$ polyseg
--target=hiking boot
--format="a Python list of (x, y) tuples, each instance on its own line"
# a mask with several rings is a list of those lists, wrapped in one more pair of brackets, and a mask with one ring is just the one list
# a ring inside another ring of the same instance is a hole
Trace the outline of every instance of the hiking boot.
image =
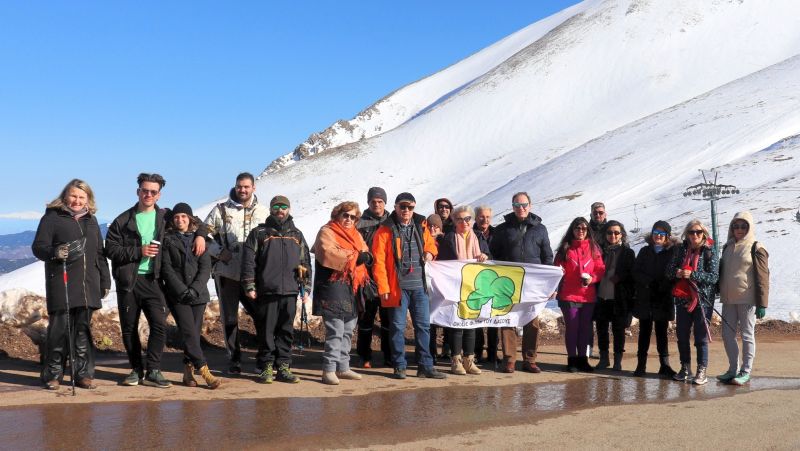
[(691, 380), (691, 373), (689, 367), (689, 363), (682, 363), (679, 371), (672, 378), (677, 381), (687, 382)]
[(590, 373), (594, 371), (594, 367), (591, 366), (588, 361), (588, 357), (584, 356), (583, 357), (579, 356), (577, 357), (576, 358), (576, 365), (579, 371), (584, 372)]
[(619, 352), (620, 353), (614, 353), (614, 361), (612, 369), (615, 371), (622, 371), (622, 368), (621, 364), (623, 356), (623, 353)]
[(240, 375), (242, 371), (240, 362), (231, 362), (228, 370), (228, 374), (235, 375)]
[(600, 354), (599, 361), (595, 367), (595, 369), (604, 369), (610, 367), (609, 354), (606, 350), (606, 352), (601, 351)]
[(646, 370), (647, 355), (637, 355), (637, 366), (632, 375), (636, 377), (641, 377), (645, 376)]
[(671, 367), (669, 363), (669, 355), (660, 355), (659, 358), (660, 363), (660, 367), (658, 373), (660, 375), (666, 376), (670, 378), (674, 377), (676, 373)]
[(444, 379), (447, 378), (445, 374), (437, 370), (433, 367), (428, 368), (424, 368), (420, 367), (418, 370), (417, 375), (418, 378)]
[(43, 383), (43, 388), (54, 391), (59, 389), (60, 385), (59, 381), (57, 378), (50, 381)]
[(76, 382), (76, 386), (80, 388), (89, 390), (93, 390), (97, 388), (97, 386), (93, 384), (93, 382), (92, 378), (86, 377), (75, 380), (77, 381)]
[(407, 377), (405, 368), (395, 368), (392, 376), (393, 378), (403, 380)]
[(323, 384), (330, 385), (339, 385), (340, 382), (335, 372), (331, 371), (323, 371), (321, 379)]
[(214, 389), (218, 388), (221, 384), (221, 379), (213, 375), (207, 365), (203, 365), (199, 370), (201, 375), (209, 389)]
[(121, 384), (124, 386), (137, 386), (140, 382), (143, 377), (143, 373), (141, 369), (134, 369), (122, 380)]
[(737, 374), (735, 370), (730, 370), (730, 369), (724, 373), (720, 375), (716, 376), (716, 378), (719, 382), (728, 383), (732, 382), (732, 380), (736, 378)]
[(566, 369), (567, 372), (572, 373), (577, 373), (578, 371), (576, 360), (578, 359), (576, 357), (568, 356), (568, 361)]
[(478, 375), (483, 372), (477, 367), (476, 362), (474, 356), (467, 356), (464, 361), (465, 364), (464, 367), (467, 374)]
[(515, 363), (517, 362), (510, 360), (505, 360), (503, 364), (503, 368), (501, 372), (510, 374), (515, 372)]
[(300, 381), (299, 377), (293, 374), (288, 364), (284, 363), (279, 366), (277, 375), (276, 380), (287, 383), (299, 383)]
[(522, 369), (523, 371), (536, 374), (541, 373), (541, 369), (533, 362), (524, 361), (522, 365)]
[(740, 371), (737, 376), (730, 381), (730, 383), (736, 385), (740, 386), (744, 385), (750, 381), (750, 375), (749, 373), (744, 371)]
[(452, 356), (451, 367), (451, 373), (455, 375), (466, 375), (467, 373), (463, 365), (463, 358), (461, 354), (456, 354)]
[(258, 377), (256, 381), (263, 384), (271, 384), (274, 378), (273, 375), (273, 365), (269, 362), (266, 367), (262, 370)]
[(167, 388), (171, 387), (171, 383), (164, 377), (160, 370), (149, 370), (146, 375), (142, 382), (144, 385), (159, 388)]
[(184, 386), (191, 387), (197, 387), (197, 382), (194, 378), (194, 367), (192, 363), (187, 362), (184, 366), (184, 369), (182, 382)]
[(702, 365), (698, 365), (696, 374), (694, 378), (693, 383), (697, 385), (703, 385), (707, 383), (706, 367)]
[(346, 380), (361, 380), (363, 376), (355, 372), (351, 369), (349, 369), (345, 371), (336, 371), (335, 376), (341, 379)]

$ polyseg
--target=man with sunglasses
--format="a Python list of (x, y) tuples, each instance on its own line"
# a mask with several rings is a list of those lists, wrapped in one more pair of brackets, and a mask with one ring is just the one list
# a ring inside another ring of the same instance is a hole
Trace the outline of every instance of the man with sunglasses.
[[(140, 173), (137, 179), (138, 186), (137, 191), (138, 203), (120, 215), (110, 224), (106, 238), (106, 255), (112, 263), (112, 272), (115, 280), (122, 338), (132, 371), (121, 383), (126, 386), (137, 386), (140, 381), (145, 385), (162, 388), (170, 387), (171, 383), (160, 372), (161, 358), (166, 339), (166, 323), (167, 307), (159, 282), (161, 267), (160, 244), (163, 240), (166, 223), (171, 215), (169, 209), (160, 209), (157, 204), (166, 181), (160, 174)], [(138, 324), (141, 312), (146, 316), (150, 332), (148, 337), (146, 375), (142, 359), (142, 348), (138, 332)], [(193, 252), (199, 256), (205, 251), (205, 237), (207, 230), (202, 224), (195, 234)]]
[(413, 212), (417, 202), (412, 194), (405, 192), (396, 197), (394, 210), (375, 232), (372, 245), (374, 259), (373, 272), (381, 300), (381, 305), (389, 310), (394, 370), (394, 377), (398, 379), (406, 379), (405, 337), (406, 313), (410, 311), (414, 329), (416, 350), (419, 356), (417, 377), (442, 379), (446, 376), (434, 368), (433, 361), (429, 348), (430, 328), (430, 308), (425, 277), (425, 263), (431, 261), (438, 253), (435, 241), (431, 236), (424, 216)]
[(453, 204), (449, 199), (445, 198), (440, 198), (435, 201), (434, 206), (435, 213), (441, 218), (442, 222), (442, 232), (447, 233), (453, 230), (454, 224), (451, 216), (453, 208)]
[[(255, 192), (256, 188), (252, 174), (245, 172), (238, 175), (226, 201), (218, 204), (209, 213), (205, 221), (213, 240), (209, 245), (209, 252), (217, 261), (214, 267), (214, 277), (220, 304), (220, 315), (229, 362), (229, 374), (241, 374), (241, 355), (238, 322), (240, 302), (248, 314), (255, 320), (255, 308), (253, 302), (244, 293), (240, 281), (243, 244), (252, 229), (265, 221), (269, 213), (267, 206), (259, 203)], [(259, 374), (263, 369), (257, 368)]]
[[(512, 204), (513, 212), (504, 216), (504, 222), (496, 228), (491, 246), (491, 255), (494, 260), (501, 261), (553, 265), (553, 253), (550, 245), (548, 232), (540, 217), (531, 213), (530, 196), (525, 192), (518, 192), (512, 196)], [(539, 328), (539, 317), (523, 326), (523, 337), (522, 350), (524, 362), (522, 370), (533, 373), (542, 372), (536, 364)], [(504, 359), (503, 372), (512, 374), (515, 370), (517, 338), (516, 327), (505, 327), (500, 330)]]
[[(309, 249), (302, 233), (294, 224), (290, 211), (289, 199), (279, 194), (270, 200), (270, 213), (265, 221), (250, 232), (244, 245), (242, 264), (241, 282), (246, 296), (254, 302), (256, 316), (258, 340), (257, 367), (263, 369), (256, 380), (260, 383), (272, 383), (274, 379), (289, 383), (299, 383), (299, 378), (291, 372), (291, 354), (297, 298), (302, 289), (305, 303), (310, 288), (311, 272)], [(274, 362), (278, 365), (276, 377), (273, 370)]]
[[(381, 350), (383, 354), (383, 361), (384, 365), (393, 367), (389, 329), (388, 309), (381, 307), (380, 297), (374, 299), (365, 299), (365, 309), (360, 316), (358, 324), (357, 347), (357, 352), (361, 360), (362, 368), (372, 368), (372, 343), (374, 322), (376, 314), (380, 317), (380, 328)], [(380, 225), (390, 216), (386, 209), (387, 195), (384, 189), (380, 187), (373, 187), (368, 190), (368, 209), (364, 211), (356, 227), (361, 234), (367, 246), (371, 247), (375, 233)], [(371, 265), (369, 267), (370, 274), (373, 278)]]

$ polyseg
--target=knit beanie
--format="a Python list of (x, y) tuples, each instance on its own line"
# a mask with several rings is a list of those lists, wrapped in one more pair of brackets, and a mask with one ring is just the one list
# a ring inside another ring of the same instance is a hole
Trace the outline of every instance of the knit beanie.
[(651, 230), (660, 229), (664, 230), (667, 234), (669, 237), (671, 234), (671, 227), (669, 223), (663, 220), (658, 220), (660, 221), (655, 222)]
[(173, 216), (180, 213), (186, 214), (187, 216), (191, 217), (195, 216), (193, 214), (192, 208), (186, 203), (180, 202), (175, 205), (172, 210), (172, 214)]
[(441, 228), (442, 228), (443, 224), (442, 223), (441, 217), (436, 214), (431, 215), (427, 217), (427, 222), (429, 226), (435, 226)]
[(372, 187), (368, 190), (367, 203), (373, 199), (378, 198), (383, 199), (384, 203), (388, 202), (386, 192), (383, 188), (379, 187)]

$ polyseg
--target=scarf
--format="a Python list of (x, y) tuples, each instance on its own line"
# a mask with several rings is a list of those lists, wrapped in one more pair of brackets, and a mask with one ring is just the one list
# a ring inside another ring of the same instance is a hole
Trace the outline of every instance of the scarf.
[[(345, 229), (338, 222), (330, 221), (321, 229), (314, 246), (315, 258), (325, 267), (334, 269), (329, 279), (331, 281), (343, 281), (349, 283), (354, 293), (369, 281), (369, 275), (365, 264), (356, 265), (356, 260), (360, 252), (367, 251), (367, 246), (358, 230), (354, 227), (350, 229)], [(343, 268), (338, 270), (335, 268)]]
[[(688, 279), (680, 278), (675, 284), (672, 291), (672, 295), (677, 298), (686, 300), (685, 307), (690, 314), (699, 304), (699, 295), (698, 288), (695, 282)], [(696, 271), (701, 251), (701, 248), (697, 249), (687, 248), (681, 265), (681, 269), (686, 270)]]
[(76, 221), (80, 219), (82, 217), (88, 214), (89, 212), (87, 207), (85, 207), (80, 210), (76, 212), (65, 206), (61, 209), (71, 215)]

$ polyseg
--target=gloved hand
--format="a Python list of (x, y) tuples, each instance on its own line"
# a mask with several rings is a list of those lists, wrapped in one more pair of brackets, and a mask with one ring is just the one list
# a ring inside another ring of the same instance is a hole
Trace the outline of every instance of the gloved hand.
[(181, 303), (186, 304), (192, 304), (192, 303), (197, 301), (199, 296), (197, 292), (192, 288), (187, 288), (181, 296)]
[(65, 260), (68, 258), (69, 254), (69, 245), (67, 244), (60, 244), (56, 249), (54, 258), (60, 260)]
[(356, 260), (356, 265), (369, 264), (372, 262), (372, 257), (371, 253), (367, 251), (368, 252), (360, 252)]
[(765, 317), (766, 311), (766, 307), (757, 307), (756, 310), (756, 318), (758, 319), (762, 319)]

